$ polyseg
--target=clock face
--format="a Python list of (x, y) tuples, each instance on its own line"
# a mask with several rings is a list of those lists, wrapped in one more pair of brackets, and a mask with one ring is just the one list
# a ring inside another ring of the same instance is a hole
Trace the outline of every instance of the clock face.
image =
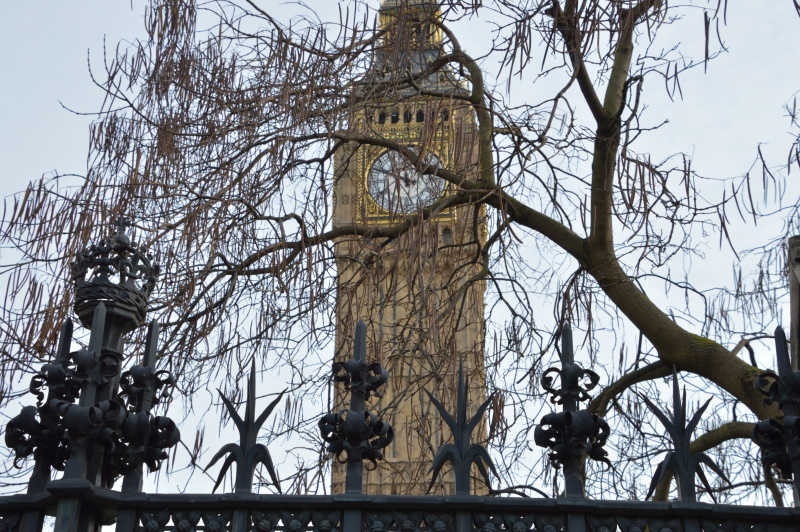
[(437, 157), (431, 153), (427, 164), (421, 175), (412, 165), (396, 152), (385, 151), (381, 154), (373, 164), (370, 170), (368, 178), (368, 190), (371, 197), (381, 208), (387, 211), (401, 213), (413, 213), (435, 201), (444, 192), (445, 182), (431, 173), (441, 164)]

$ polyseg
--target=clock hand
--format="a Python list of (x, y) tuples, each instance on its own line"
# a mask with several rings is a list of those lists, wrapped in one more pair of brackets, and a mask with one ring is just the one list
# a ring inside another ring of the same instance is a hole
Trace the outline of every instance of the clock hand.
[(399, 177), (404, 183), (406, 187), (409, 187), (417, 183), (417, 180), (409, 177), (410, 172), (405, 170), (400, 173)]

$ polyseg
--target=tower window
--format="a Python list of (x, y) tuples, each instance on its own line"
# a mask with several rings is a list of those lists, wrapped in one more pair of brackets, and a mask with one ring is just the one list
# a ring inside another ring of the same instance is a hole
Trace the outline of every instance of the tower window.
[(445, 244), (452, 244), (453, 242), (452, 230), (448, 227), (446, 227), (442, 229), (442, 243)]
[(416, 122), (424, 122), (424, 113), (422, 110), (418, 110), (416, 113)]
[(392, 112), (391, 119), (391, 123), (394, 124), (398, 123), (399, 121), (399, 111), (396, 111), (396, 110)]

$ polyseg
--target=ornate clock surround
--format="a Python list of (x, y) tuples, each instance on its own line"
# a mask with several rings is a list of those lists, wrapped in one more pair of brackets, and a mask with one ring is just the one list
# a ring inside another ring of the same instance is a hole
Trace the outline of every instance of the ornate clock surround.
[[(433, 111), (427, 109), (423, 102), (418, 101), (412, 106), (397, 105), (375, 108), (365, 112), (362, 121), (370, 131), (382, 137), (413, 147), (419, 145), (424, 136), (425, 119), (435, 119), (439, 121), (437, 134), (429, 142), (427, 151), (434, 155), (445, 168), (450, 168), (453, 160), (451, 137), (452, 121), (449, 109), (440, 109)], [(361, 224), (380, 225), (396, 223), (412, 213), (402, 213), (386, 210), (371, 197), (369, 191), (369, 179), (372, 166), (388, 149), (378, 146), (362, 146), (357, 150), (354, 170), (357, 177), (356, 190), (356, 222)], [(437, 214), (434, 219), (438, 221), (456, 221), (456, 208), (448, 207)], [(446, 183), (442, 195), (453, 194), (453, 185)]]

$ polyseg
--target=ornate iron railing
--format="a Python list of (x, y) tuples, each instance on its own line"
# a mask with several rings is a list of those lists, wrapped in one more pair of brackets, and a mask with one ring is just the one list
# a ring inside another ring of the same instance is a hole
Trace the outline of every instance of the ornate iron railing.
[[(589, 532), (720, 532), (775, 531), (800, 532), (800, 509), (705, 504), (696, 501), (695, 474), (708, 489), (701, 463), (726, 480), (721, 470), (704, 454), (689, 454), (689, 440), (707, 405), (688, 417), (686, 399), (680, 396), (676, 372), (673, 376), (673, 411), (667, 415), (645, 397), (641, 399), (664, 425), (674, 445), (657, 469), (648, 494), (671, 471), (679, 485), (679, 501), (672, 502), (591, 500), (584, 497), (581, 464), (583, 457), (608, 463), (604, 446), (611, 429), (603, 419), (578, 407), (599, 383), (599, 376), (574, 364), (571, 331), (566, 325), (561, 334), (562, 368), (551, 368), (543, 374), (542, 385), (562, 411), (544, 415), (534, 434), (535, 443), (550, 450), (550, 462), (565, 474), (565, 497), (538, 499), (470, 495), (472, 465), (486, 483), (495, 468), (485, 448), (470, 441), (489, 402), (484, 403), (467, 419), (468, 385), (460, 369), (455, 417), (432, 394), (428, 395), (452, 433), (453, 441), (440, 447), (431, 469), (432, 485), (446, 462), (451, 462), (455, 473), (455, 496), (379, 496), (362, 494), (363, 462), (379, 460), (393, 437), (393, 427), (366, 410), (366, 401), (388, 381), (388, 373), (378, 364), (366, 364), (366, 328), (362, 321), (357, 325), (353, 360), (333, 365), (333, 379), (350, 391), (350, 407), (321, 417), (319, 429), (328, 451), (347, 464), (345, 494), (328, 496), (252, 494), (254, 468), (261, 463), (280, 494), (280, 486), (268, 449), (257, 441), (258, 432), (284, 393), (257, 416), (253, 364), (243, 418), (228, 398), (221, 398), (239, 433), (240, 443), (223, 445), (208, 467), (225, 457), (214, 491), (221, 483), (232, 464), (237, 465), (234, 494), (149, 494), (142, 491), (143, 467), (155, 472), (181, 437), (174, 422), (151, 412), (175, 380), (166, 372), (154, 369), (159, 325), (150, 323), (142, 362), (121, 373), (125, 334), (144, 324), (148, 299), (158, 272), (149, 257), (126, 237), (124, 221), (118, 222), (115, 234), (78, 256), (72, 268), (76, 289), (75, 312), (91, 333), (87, 349), (70, 352), (73, 325), (70, 320), (63, 326), (55, 358), (31, 379), (30, 391), (36, 398), (36, 406), (27, 406), (7, 424), (5, 440), (19, 461), (32, 457), (34, 465), (26, 494), (0, 497), (0, 532), (39, 532), (49, 514), (57, 532), (90, 532), (113, 524), (117, 532), (309, 532)], [(791, 372), (784, 333), (775, 331), (779, 374), (764, 373), (755, 385), (784, 411), (783, 422), (768, 419), (755, 425), (752, 439), (762, 448), (762, 460), (800, 488), (800, 371)], [(110, 489), (122, 477), (120, 491)], [(62, 473), (53, 481), (54, 470)]]

